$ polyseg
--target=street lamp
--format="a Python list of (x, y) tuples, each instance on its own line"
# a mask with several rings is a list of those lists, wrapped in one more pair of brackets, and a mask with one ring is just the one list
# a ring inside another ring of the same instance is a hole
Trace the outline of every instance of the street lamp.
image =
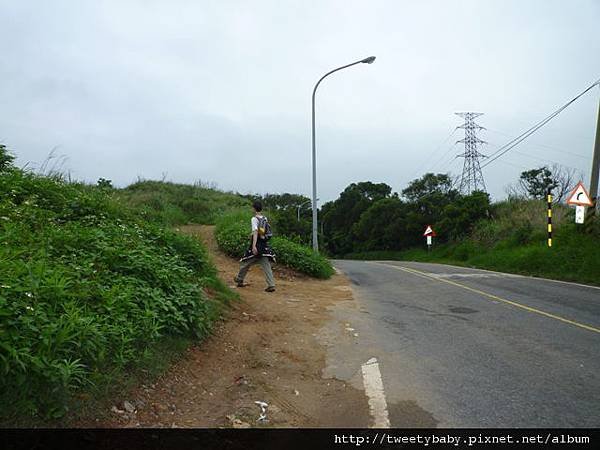
[[(305, 205), (311, 203), (311, 200), (308, 200), (298, 206), (297, 207), (297, 221), (300, 221), (300, 209)], [(317, 201), (319, 200), (318, 198)]]
[(316, 151), (315, 128), (315, 97), (317, 88), (324, 78), (335, 72), (361, 63), (371, 64), (376, 60), (375, 56), (371, 56), (369, 57), (350, 64), (339, 67), (325, 74), (319, 79), (314, 88), (312, 96), (312, 242), (314, 251), (318, 252), (318, 239), (317, 235), (318, 233), (317, 220), (316, 175)]

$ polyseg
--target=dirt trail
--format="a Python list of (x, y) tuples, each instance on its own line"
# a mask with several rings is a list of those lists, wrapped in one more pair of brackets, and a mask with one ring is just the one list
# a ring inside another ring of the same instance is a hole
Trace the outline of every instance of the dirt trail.
[[(363, 392), (342, 381), (323, 378), (322, 372), (325, 366), (325, 349), (316, 338), (329, 316), (328, 308), (341, 301), (348, 301), (352, 296), (347, 279), (341, 275), (335, 275), (328, 281), (317, 280), (274, 266), (277, 288), (275, 293), (264, 293), (265, 282), (259, 267), (253, 267), (246, 280), (250, 285), (238, 290), (242, 299), (225, 313), (225, 320), (217, 326), (212, 337), (197, 346), (190, 348), (185, 356), (152, 385), (139, 387), (125, 396), (117, 406), (121, 411), (113, 412), (114, 420), (102, 425), (110, 427), (324, 427), (363, 427), (369, 424), (367, 400)], [(218, 251), (213, 236), (213, 226), (185, 226), (180, 231), (199, 237), (206, 243), (222, 280), (234, 287), (232, 280), (239, 263)], [(261, 409), (254, 401), (267, 402), (267, 421), (257, 421)], [(130, 404), (122, 405), (126, 399)]]

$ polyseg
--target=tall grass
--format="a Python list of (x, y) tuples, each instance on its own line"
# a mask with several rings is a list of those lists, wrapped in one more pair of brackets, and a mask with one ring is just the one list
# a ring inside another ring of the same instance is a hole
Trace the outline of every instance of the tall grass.
[(600, 246), (600, 219), (582, 226), (573, 224), (573, 211), (561, 205), (556, 205), (553, 209), (553, 247), (547, 247), (546, 212), (545, 203), (538, 201), (507, 201), (495, 205), (492, 218), (478, 223), (469, 237), (463, 240), (433, 247), (433, 251), (427, 252), (424, 247), (397, 252), (369, 252), (348, 254), (345, 258), (356, 259), (383, 260), (388, 259), (446, 263), (549, 278), (600, 285), (600, 254), (597, 250)]
[(138, 366), (155, 349), (171, 338), (195, 339), (206, 335), (223, 302), (232, 295), (219, 280), (205, 250), (197, 241), (144, 220), (104, 189), (64, 182), (58, 177), (49, 178), (22, 171), (5, 164), (0, 168), (0, 368), (0, 422), (17, 424), (29, 420), (46, 420), (63, 416), (79, 392), (111, 384), (134, 366)]
[[(329, 260), (309, 248), (284, 237), (272, 237), (270, 244), (277, 256), (277, 261), (285, 265), (301, 272), (317, 278), (327, 279), (333, 275), (334, 271)], [(247, 212), (239, 210), (225, 215), (217, 221), (216, 232), (217, 243), (222, 250), (229, 255), (238, 258), (242, 256), (249, 245), (250, 227), (250, 221), (251, 215)]]
[(167, 225), (175, 225), (191, 223), (206, 224), (214, 224), (218, 217), (230, 210), (249, 205), (249, 200), (237, 194), (218, 191), (212, 187), (208, 187), (201, 183), (191, 185), (160, 181), (141, 180), (123, 189), (115, 191), (115, 196), (136, 210), (147, 220)]

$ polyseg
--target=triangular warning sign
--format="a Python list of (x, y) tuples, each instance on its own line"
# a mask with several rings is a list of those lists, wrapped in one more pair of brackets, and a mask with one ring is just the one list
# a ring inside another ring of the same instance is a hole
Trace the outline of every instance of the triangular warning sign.
[(430, 225), (429, 224), (426, 228), (424, 234), (423, 232), (423, 236), (429, 236), (427, 235), (436, 236), (436, 233), (435, 233)]
[(591, 199), (589, 194), (585, 188), (582, 182), (579, 182), (578, 184), (569, 195), (567, 198), (567, 204), (571, 205), (588, 206), (593, 206), (593, 203)]

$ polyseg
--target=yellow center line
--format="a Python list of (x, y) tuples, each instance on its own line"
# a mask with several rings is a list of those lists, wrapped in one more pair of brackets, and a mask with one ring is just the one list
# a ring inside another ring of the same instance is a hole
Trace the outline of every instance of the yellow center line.
[(556, 315), (534, 308), (479, 290), (457, 282), (433, 276), (428, 273), (413, 268), (391, 265), (383, 263), (377, 263), (419, 276), (456, 286), (478, 294), (510, 305), (534, 313), (554, 319), (593, 332), (600, 333), (600, 329), (587, 325)]

